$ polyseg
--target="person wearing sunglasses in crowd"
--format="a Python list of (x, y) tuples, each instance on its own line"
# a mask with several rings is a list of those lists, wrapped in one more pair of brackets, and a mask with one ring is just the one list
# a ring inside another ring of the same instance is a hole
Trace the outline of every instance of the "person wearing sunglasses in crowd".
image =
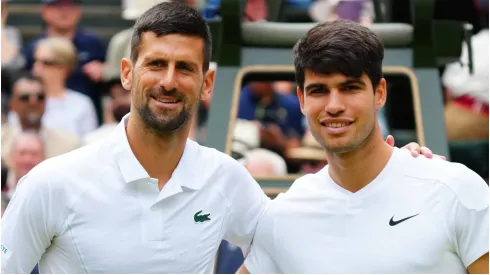
[(12, 112), (15, 112), (19, 123), (13, 124), (8, 123), (2, 126), (2, 157), (5, 161), (9, 154), (12, 143), (19, 132), (24, 131), (34, 131), (39, 133), (44, 142), (46, 158), (57, 156), (73, 150), (80, 146), (80, 140), (76, 135), (60, 130), (47, 127), (41, 122), (45, 111), (46, 101), (46, 97), (43, 86), (39, 79), (28, 73), (23, 73), (13, 82), (12, 93), (9, 106)]

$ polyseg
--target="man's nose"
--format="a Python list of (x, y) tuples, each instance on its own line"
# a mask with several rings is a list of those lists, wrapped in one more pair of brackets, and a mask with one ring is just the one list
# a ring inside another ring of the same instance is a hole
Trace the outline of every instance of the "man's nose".
[(337, 115), (345, 111), (345, 105), (343, 102), (343, 97), (340, 92), (336, 91), (331, 91), (328, 97), (327, 102), (325, 106), (325, 111), (331, 115)]

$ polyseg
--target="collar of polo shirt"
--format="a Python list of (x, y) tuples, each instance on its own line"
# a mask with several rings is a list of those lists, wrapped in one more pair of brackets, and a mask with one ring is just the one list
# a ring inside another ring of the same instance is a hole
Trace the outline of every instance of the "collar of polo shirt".
[[(130, 114), (126, 114), (108, 140), (111, 147), (112, 145), (111, 151), (114, 158), (119, 167), (125, 182), (129, 184), (142, 180), (150, 180), (156, 183), (159, 181), (150, 177), (148, 173), (139, 162), (131, 149), (127, 138), (126, 129), (127, 124)], [(181, 159), (172, 175), (171, 180), (176, 182), (181, 186), (194, 190), (198, 190), (202, 188), (204, 181), (200, 180), (196, 177), (199, 168), (192, 164), (198, 153), (198, 145), (193, 141), (188, 139), (186, 143), (184, 152)], [(161, 166), (165, 165), (163, 162)]]

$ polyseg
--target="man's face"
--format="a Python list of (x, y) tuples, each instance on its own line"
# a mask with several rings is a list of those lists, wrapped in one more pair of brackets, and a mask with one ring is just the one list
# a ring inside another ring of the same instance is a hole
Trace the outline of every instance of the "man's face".
[(201, 38), (176, 34), (165, 35), (158, 37), (152, 32), (142, 33), (138, 58), (134, 64), (125, 58), (122, 63), (122, 82), (125, 89), (131, 90), (131, 109), (137, 113), (148, 128), (160, 134), (175, 132), (185, 126), (197, 109), (199, 100), (206, 100), (210, 93), (214, 82), (214, 71), (203, 72), (203, 64), (204, 60), (203, 51), (204, 43)]
[(40, 124), (43, 115), (45, 110), (45, 94), (41, 83), (33, 80), (21, 79), (14, 84), (13, 89), (13, 93), (11, 101), (12, 110), (17, 113), (20, 120), (22, 122), (27, 126), (31, 125), (36, 126)]
[(59, 62), (55, 55), (56, 54), (46, 47), (37, 47), (34, 53), (34, 61), (32, 73), (38, 77), (44, 82), (55, 80), (55, 79), (66, 78), (69, 72), (68, 68)]
[(110, 89), (112, 111), (115, 119), (119, 122), (130, 110), (131, 102), (131, 93), (124, 88), (121, 83), (116, 83), (111, 86)]
[(255, 97), (260, 98), (272, 95), (274, 92), (273, 86), (273, 82), (265, 82), (259, 81), (255, 81), (250, 83), (252, 93)]
[(327, 75), (314, 73), (310, 70), (305, 70), (305, 76), (304, 93), (299, 88), (297, 93), (300, 100), (302, 111), (306, 117), (313, 136), (328, 151), (334, 153), (346, 153), (354, 150), (371, 136), (376, 127), (377, 119), (376, 111), (384, 105), (386, 98), (386, 81), (382, 79), (375, 92), (368, 76), (364, 74), (358, 79), (346, 76), (342, 74), (331, 74)]
[(42, 6), (42, 16), (45, 22), (50, 26), (61, 31), (66, 31), (71, 30), (76, 27), (81, 17), (81, 10), (80, 6), (76, 4), (71, 1), (64, 0), (60, 0), (53, 3)]
[(11, 165), (13, 170), (18, 178), (22, 177), (25, 175), (33, 168), (44, 160), (44, 152), (43, 145), (39, 139), (29, 136), (23, 136), (17, 140), (14, 148), (12, 148), (11, 157)]

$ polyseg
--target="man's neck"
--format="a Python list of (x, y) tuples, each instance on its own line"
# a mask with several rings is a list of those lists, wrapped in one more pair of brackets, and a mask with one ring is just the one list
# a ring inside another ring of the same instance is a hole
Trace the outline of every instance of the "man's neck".
[(24, 131), (33, 131), (40, 132), (41, 128), (41, 123), (31, 124), (33, 123), (28, 123), (20, 121), (21, 130)]
[(128, 141), (132, 151), (140, 163), (152, 178), (158, 179), (158, 184), (160, 191), (169, 179), (176, 168), (183, 154), (189, 130), (187, 126), (179, 132), (167, 137), (159, 136), (145, 128), (143, 123), (137, 115), (130, 114), (126, 130)]
[(66, 38), (70, 40), (73, 40), (74, 37), (76, 32), (76, 28), (71, 29), (67, 30), (61, 30), (53, 28), (48, 26), (46, 31), (48, 37), (62, 37)]
[(358, 191), (370, 183), (380, 174), (387, 164), (393, 152), (393, 148), (386, 144), (381, 135), (381, 134), (378, 128), (367, 140), (352, 152), (340, 154), (336, 154), (327, 152), (327, 158), (329, 166), (329, 174), (336, 183), (345, 189), (353, 193)]
[(59, 98), (64, 96), (66, 92), (66, 86), (61, 83), (55, 83), (51, 82), (50, 84), (45, 84), (45, 90), (47, 97), (52, 98)]

